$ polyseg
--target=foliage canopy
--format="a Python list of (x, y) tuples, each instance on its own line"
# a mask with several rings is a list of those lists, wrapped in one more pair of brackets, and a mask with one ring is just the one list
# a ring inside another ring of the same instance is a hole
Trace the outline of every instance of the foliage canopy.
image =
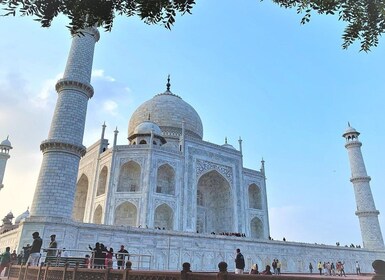
[[(96, 26), (103, 27), (107, 32), (112, 30), (114, 18), (118, 15), (130, 17), (137, 16), (147, 24), (160, 24), (171, 30), (177, 13), (183, 14), (191, 12), (196, 0), (0, 0), (4, 11), (3, 16), (13, 15), (32, 16), (44, 27), (49, 27), (55, 17), (62, 13), (70, 19), (69, 27), (72, 33), (86, 26)], [(342, 36), (343, 42), (342, 46), (345, 50), (356, 40), (360, 42), (362, 51), (369, 51), (371, 47), (377, 46), (381, 35), (385, 29), (385, 0), (271, 0), (283, 8), (295, 8), (299, 14), (303, 14), (301, 24), (309, 23), (312, 12), (320, 14), (338, 15), (338, 19), (347, 23)]]
[(343, 42), (342, 46), (345, 50), (356, 40), (360, 41), (362, 51), (369, 51), (372, 46), (376, 47), (378, 44), (380, 35), (385, 32), (385, 1), (381, 0), (271, 0), (275, 3), (284, 8), (296, 8), (298, 14), (304, 14), (301, 23), (304, 24), (310, 21), (312, 11), (321, 14), (338, 15), (338, 19), (347, 23), (342, 36)]

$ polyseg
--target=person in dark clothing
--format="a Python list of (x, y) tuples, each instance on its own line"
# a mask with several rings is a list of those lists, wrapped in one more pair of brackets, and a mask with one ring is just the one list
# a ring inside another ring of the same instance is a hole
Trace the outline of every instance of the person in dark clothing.
[(128, 261), (129, 259), (128, 251), (124, 248), (124, 245), (121, 245), (120, 249), (116, 254), (117, 263), (118, 269), (124, 269), (125, 260), (126, 256)]
[(245, 266), (245, 263), (243, 255), (240, 252), (240, 248), (236, 249), (235, 266), (236, 266), (235, 270), (235, 274), (243, 274)]
[(30, 251), (31, 247), (30, 244), (25, 245), (27, 246), (22, 247), (23, 251), (23, 258), (22, 263), (23, 265), (27, 264), (28, 258), (29, 260)]
[[(105, 253), (102, 248), (101, 244), (98, 241), (97, 243), (96, 241), (95, 246), (93, 249), (89, 244), (89, 249), (93, 251), (93, 260), (94, 258), (93, 264), (93, 268), (102, 268), (104, 267), (105, 257)], [(104, 249), (104, 245), (102, 243), (103, 247)]]
[(265, 270), (260, 273), (260, 274), (265, 275), (272, 275), (271, 270), (271, 269), (270, 265), (266, 265)]
[(28, 259), (28, 263), (32, 266), (39, 266), (40, 252), (42, 245), (42, 240), (39, 235), (39, 232), (34, 232), (32, 235), (34, 240), (30, 249), (30, 254)]

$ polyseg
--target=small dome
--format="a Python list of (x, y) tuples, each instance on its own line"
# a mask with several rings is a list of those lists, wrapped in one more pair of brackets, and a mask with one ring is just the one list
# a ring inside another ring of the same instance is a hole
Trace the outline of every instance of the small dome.
[(235, 150), (237, 150), (230, 144), (226, 143), (221, 146), (227, 148)]
[(346, 129), (343, 135), (342, 136), (344, 137), (349, 134), (353, 134), (357, 136), (360, 134), (357, 130), (356, 132), (356, 129), (350, 126), (350, 123), (349, 125)]
[(12, 148), (11, 142), (8, 140), (8, 136), (7, 139), (3, 140), (0, 145), (1, 146), (6, 146), (10, 148), (11, 150)]
[(30, 213), (28, 209), (23, 213), (21, 214), (17, 217), (16, 216), (15, 223), (15, 224), (19, 224), (22, 220), (24, 220), (29, 217)]
[(151, 134), (152, 131), (155, 135), (161, 135), (162, 132), (158, 125), (150, 121), (144, 121), (137, 126), (134, 131), (134, 134)]

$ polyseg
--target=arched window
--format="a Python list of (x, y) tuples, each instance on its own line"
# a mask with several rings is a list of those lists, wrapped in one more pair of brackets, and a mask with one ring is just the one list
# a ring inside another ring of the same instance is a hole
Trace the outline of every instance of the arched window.
[(94, 212), (93, 221), (94, 224), (101, 224), (102, 222), (102, 206), (100, 205), (98, 205), (95, 210)]
[(157, 181), (156, 192), (159, 193), (174, 195), (175, 193), (175, 173), (173, 169), (170, 165), (166, 164), (164, 164), (158, 168), (157, 175)]
[(252, 238), (262, 239), (264, 238), (263, 233), (263, 225), (260, 219), (256, 217), (252, 219), (250, 223), (251, 235)]
[(173, 210), (166, 204), (162, 204), (155, 209), (154, 222), (154, 228), (158, 227), (162, 229), (171, 230), (173, 230)]
[(197, 226), (203, 225), (202, 233), (206, 233), (217, 232), (215, 233), (226, 232), (233, 232), (235, 227), (233, 217), (234, 217), (233, 208), (233, 199), (228, 181), (218, 172), (214, 170), (207, 173), (201, 176), (198, 181), (197, 198), (197, 202), (202, 201), (202, 205), (198, 204), (197, 221)]
[(124, 202), (117, 207), (115, 211), (114, 220), (114, 225), (121, 226), (119, 225), (128, 226), (136, 226), (137, 224), (137, 207), (133, 204), (129, 202)]
[(104, 166), (101, 171), (99, 175), (99, 179), (98, 183), (97, 194), (96, 194), (97, 196), (101, 195), (105, 193), (106, 189), (107, 180), (108, 170), (106, 166)]
[(140, 190), (140, 184), (141, 168), (139, 164), (135, 162), (131, 161), (126, 163), (121, 167), (120, 171), (118, 184), (117, 191), (120, 192), (139, 192)]
[(85, 208), (87, 200), (88, 187), (89, 183), (88, 177), (84, 174), (83, 173), (77, 183), (76, 191), (75, 195), (73, 211), (73, 217), (74, 221), (83, 222), (84, 220)]
[(146, 144), (148, 143), (144, 140), (142, 140), (138, 143), (141, 144)]
[(249, 208), (258, 209), (262, 209), (262, 197), (260, 188), (255, 184), (251, 184), (249, 187), (248, 193), (249, 197)]

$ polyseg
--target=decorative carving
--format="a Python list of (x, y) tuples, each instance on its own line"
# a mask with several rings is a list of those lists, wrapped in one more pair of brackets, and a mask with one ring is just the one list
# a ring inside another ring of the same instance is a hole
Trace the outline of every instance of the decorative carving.
[(140, 199), (138, 198), (119, 198), (115, 200), (115, 206), (116, 206), (115, 208), (119, 207), (122, 203), (127, 202), (131, 203), (137, 207), (137, 208), (139, 207)]
[(159, 167), (163, 165), (163, 164), (167, 164), (171, 166), (172, 168), (173, 166), (174, 172), (177, 168), (177, 164), (176, 162), (168, 161), (163, 159), (159, 159), (157, 162), (157, 167)]
[(155, 209), (159, 206), (163, 204), (164, 204), (168, 205), (175, 213), (176, 206), (176, 203), (173, 201), (169, 201), (162, 199), (156, 198), (154, 201), (154, 209)]
[(86, 152), (86, 148), (82, 145), (79, 146), (71, 143), (67, 143), (62, 141), (56, 140), (46, 140), (41, 143), (40, 148), (44, 155), (47, 151), (60, 151), (70, 153), (77, 156), (82, 157), (84, 156)]
[(201, 160), (197, 159), (196, 162), (196, 175), (197, 179), (201, 175), (207, 171), (211, 170), (215, 170), (225, 177), (229, 182), (231, 186), (233, 183), (233, 175), (232, 168), (230, 167), (215, 163)]
[(83, 93), (89, 98), (91, 98), (93, 96), (94, 92), (94, 90), (91, 84), (73, 80), (65, 79), (60, 79), (56, 84), (56, 91), (59, 92), (60, 92), (65, 89), (71, 89), (82, 92)]

